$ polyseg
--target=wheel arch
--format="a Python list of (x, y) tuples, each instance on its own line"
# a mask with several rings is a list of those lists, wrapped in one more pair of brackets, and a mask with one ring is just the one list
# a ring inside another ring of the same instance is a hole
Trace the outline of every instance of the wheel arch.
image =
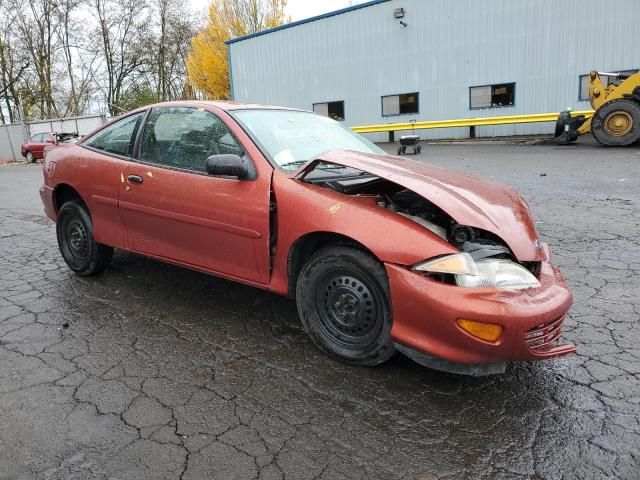
[(317, 231), (307, 233), (298, 238), (292, 243), (287, 258), (288, 295), (295, 298), (296, 285), (298, 277), (307, 258), (324, 247), (330, 246), (341, 245), (350, 246), (366, 253), (378, 261), (381, 261), (372, 251), (360, 242), (346, 235), (329, 231)]
[[(53, 205), (57, 216), (60, 209), (65, 202), (71, 201), (78, 200), (82, 203), (85, 208), (88, 206), (80, 194), (75, 188), (68, 184), (64, 183), (59, 183), (55, 188), (53, 194)], [(88, 213), (88, 207), (87, 210)]]

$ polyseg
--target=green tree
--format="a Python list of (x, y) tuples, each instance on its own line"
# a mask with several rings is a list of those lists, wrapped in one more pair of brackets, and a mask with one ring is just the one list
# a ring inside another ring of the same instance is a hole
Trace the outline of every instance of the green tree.
[(228, 70), (227, 48), (224, 42), (229, 39), (253, 33), (280, 25), (290, 20), (285, 17), (286, 0), (213, 0), (209, 8), (209, 15), (207, 25), (192, 39), (192, 48), (186, 62), (189, 83), (209, 98), (226, 99), (230, 98), (230, 82)]

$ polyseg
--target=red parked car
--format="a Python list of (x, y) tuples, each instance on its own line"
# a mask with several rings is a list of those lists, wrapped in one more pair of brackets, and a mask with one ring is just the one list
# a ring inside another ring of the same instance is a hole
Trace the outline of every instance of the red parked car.
[(60, 143), (74, 142), (78, 137), (78, 133), (63, 133), (49, 132), (47, 133), (40, 133), (33, 136), (26, 142), (22, 144), (21, 148), (22, 156), (30, 163), (32, 163), (39, 159), (43, 159), (45, 150)]
[(64, 261), (79, 275), (93, 275), (108, 267), (115, 247), (296, 298), (301, 323), (315, 344), (326, 353), (351, 364), (368, 365), (383, 363), (399, 350), (424, 365), (447, 371), (480, 375), (503, 371), (506, 361), (550, 359), (575, 352), (575, 346), (560, 343), (560, 329), (573, 298), (559, 270), (551, 264), (548, 246), (539, 239), (527, 205), (511, 187), (388, 154), (339, 123), (310, 112), (275, 107), (219, 102), (175, 102), (155, 105), (133, 111), (85, 137), (80, 143), (61, 146), (48, 152), (44, 165), (44, 184), (40, 191), (47, 215), (57, 223), (57, 238)]

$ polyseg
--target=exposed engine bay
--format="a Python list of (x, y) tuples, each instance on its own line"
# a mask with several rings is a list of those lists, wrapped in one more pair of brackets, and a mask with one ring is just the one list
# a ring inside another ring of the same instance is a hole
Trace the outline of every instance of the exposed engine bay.
[[(304, 181), (340, 192), (347, 195), (372, 198), (378, 206), (390, 210), (415, 222), (451, 244), (463, 252), (469, 253), (474, 260), (489, 258), (507, 259), (516, 262), (517, 260), (506, 243), (494, 234), (477, 228), (458, 224), (453, 218), (436, 205), (414, 192), (388, 180), (377, 177), (361, 171), (350, 169), (355, 175), (344, 176), (340, 175), (325, 176), (320, 174), (322, 170), (316, 170), (314, 175), (308, 175)], [(521, 264), (534, 274), (539, 274), (540, 262), (526, 262)]]

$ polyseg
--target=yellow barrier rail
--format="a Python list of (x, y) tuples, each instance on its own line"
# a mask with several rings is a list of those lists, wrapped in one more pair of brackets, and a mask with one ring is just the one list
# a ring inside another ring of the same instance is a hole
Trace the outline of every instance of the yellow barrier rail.
[[(529, 123), (554, 122), (558, 119), (559, 112), (553, 113), (493, 117), (458, 119), (409, 123), (400, 123), (351, 127), (355, 132), (360, 133), (389, 132), (404, 130), (411, 130), (443, 128), (484, 126)], [(595, 111), (576, 111), (572, 112), (572, 116), (576, 116), (583, 115), (588, 118), (592, 116)]]

